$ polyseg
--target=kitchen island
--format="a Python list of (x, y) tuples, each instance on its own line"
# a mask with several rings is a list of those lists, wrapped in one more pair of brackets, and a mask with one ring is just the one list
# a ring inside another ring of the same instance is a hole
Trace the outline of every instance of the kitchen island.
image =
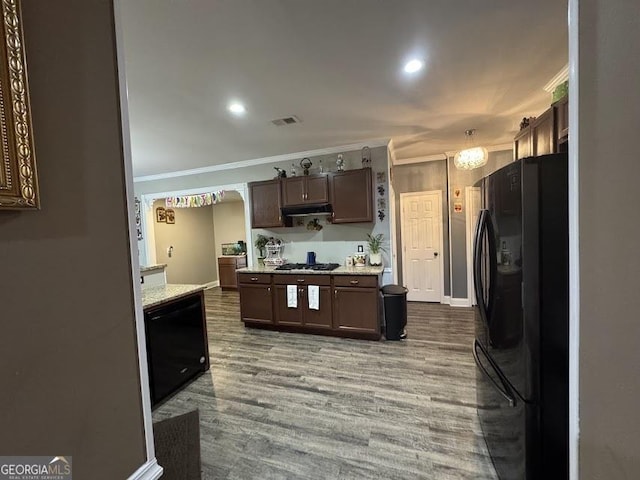
[(203, 285), (186, 285), (166, 284), (143, 289), (142, 294), (149, 375), (152, 405), (154, 406), (181, 388), (187, 383), (209, 369), (208, 339), (204, 306)]
[(330, 271), (315, 271), (306, 269), (294, 270), (277, 270), (273, 267), (252, 267), (237, 270), (240, 299), (241, 319), (246, 327), (367, 339), (379, 340), (381, 336), (381, 315), (379, 291), (383, 266), (347, 267), (342, 266)]

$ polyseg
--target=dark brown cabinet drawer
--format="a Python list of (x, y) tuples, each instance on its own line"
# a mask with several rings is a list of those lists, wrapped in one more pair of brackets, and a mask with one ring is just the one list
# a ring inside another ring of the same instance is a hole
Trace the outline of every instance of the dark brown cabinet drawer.
[(279, 274), (274, 274), (274, 283), (277, 285), (315, 285), (330, 286), (330, 275), (321, 275), (315, 274), (311, 275)]
[(374, 288), (378, 286), (378, 277), (371, 275), (336, 275), (334, 278), (334, 285), (338, 287), (361, 287), (368, 288), (372, 287)]
[(243, 273), (239, 273), (238, 276), (239, 283), (248, 284), (271, 284), (271, 274)]

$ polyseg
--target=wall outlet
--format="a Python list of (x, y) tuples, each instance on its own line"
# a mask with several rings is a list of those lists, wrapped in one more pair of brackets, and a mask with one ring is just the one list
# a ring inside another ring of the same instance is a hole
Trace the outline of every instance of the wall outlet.
[(360, 244), (357, 247), (357, 252), (359, 253), (363, 253), (364, 251), (364, 246)]

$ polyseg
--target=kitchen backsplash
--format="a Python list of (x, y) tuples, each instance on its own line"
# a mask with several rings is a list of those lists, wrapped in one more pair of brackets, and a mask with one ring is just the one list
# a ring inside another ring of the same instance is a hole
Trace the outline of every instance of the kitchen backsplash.
[[(317, 263), (335, 263), (344, 264), (345, 257), (357, 252), (358, 245), (362, 245), (366, 254), (368, 253), (367, 234), (374, 232), (374, 224), (329, 225), (320, 217), (309, 217), (304, 219), (308, 221), (318, 218), (323, 229), (319, 231), (309, 231), (305, 226), (265, 230), (257, 229), (252, 229), (252, 239), (254, 243), (258, 234), (281, 239), (284, 245), (282, 256), (292, 263), (305, 263), (308, 250), (316, 252)], [(390, 251), (388, 234), (385, 234), (384, 244), (385, 250)], [(389, 260), (388, 253), (383, 252), (384, 265), (389, 267)], [(257, 259), (258, 252), (256, 250), (255, 254)]]

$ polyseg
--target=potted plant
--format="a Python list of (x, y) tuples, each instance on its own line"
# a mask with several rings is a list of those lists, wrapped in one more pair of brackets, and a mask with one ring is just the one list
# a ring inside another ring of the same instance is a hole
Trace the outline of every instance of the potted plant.
[(369, 261), (370, 265), (374, 266), (378, 266), (382, 265), (382, 251), (386, 251), (382, 245), (383, 239), (383, 234), (379, 234), (375, 235), (367, 234), (368, 239), (367, 240), (369, 248)]
[(265, 256), (265, 248), (269, 240), (267, 237), (261, 234), (258, 234), (254, 243), (255, 247), (259, 250), (259, 255), (258, 260), (260, 264), (263, 264), (263, 260)]

